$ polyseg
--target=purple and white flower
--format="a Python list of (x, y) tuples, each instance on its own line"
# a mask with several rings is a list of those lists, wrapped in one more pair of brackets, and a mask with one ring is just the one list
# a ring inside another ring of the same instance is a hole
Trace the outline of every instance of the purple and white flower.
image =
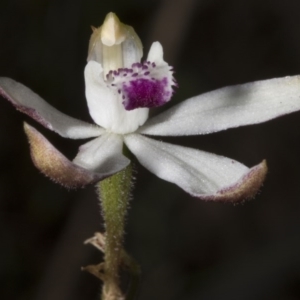
[(0, 94), (7, 99), (20, 111), (27, 114), (47, 128), (56, 132), (64, 137), (75, 139), (95, 138), (80, 147), (77, 156), (71, 161), (61, 153), (40, 133), (29, 125), (25, 123), (25, 130), (30, 142), (32, 159), (37, 167), (45, 174), (66, 187), (77, 187), (96, 182), (108, 177), (125, 168), (131, 162), (122, 153), (124, 143), (137, 158), (142, 165), (160, 178), (176, 184), (191, 195), (205, 200), (226, 201), (238, 201), (254, 196), (264, 180), (267, 170), (265, 161), (251, 168), (231, 159), (202, 151), (167, 143), (149, 138), (149, 135), (162, 136), (202, 135), (241, 126), (260, 123), (300, 109), (300, 77), (296, 76), (260, 81), (241, 85), (223, 88), (190, 98), (153, 118), (148, 119), (149, 108), (160, 106), (171, 100), (175, 84), (172, 68), (163, 60), (163, 48), (159, 42), (152, 43), (146, 62), (141, 62), (142, 54), (142, 44), (132, 28), (121, 23), (115, 15), (110, 12), (100, 28), (94, 30), (90, 43), (88, 61), (85, 70), (86, 97), (89, 111), (95, 125), (80, 121), (61, 113), (25, 86), (8, 78), (0, 78)]

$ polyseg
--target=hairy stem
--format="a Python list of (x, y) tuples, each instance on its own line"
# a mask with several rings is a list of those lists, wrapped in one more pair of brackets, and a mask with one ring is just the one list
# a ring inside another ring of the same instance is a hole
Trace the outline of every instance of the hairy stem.
[(102, 300), (123, 300), (124, 297), (119, 286), (119, 271), (123, 258), (122, 258), (124, 251), (123, 246), (124, 226), (126, 214), (130, 197), (132, 170), (131, 164), (125, 169), (114, 175), (100, 182), (98, 186), (98, 190), (102, 208), (106, 231), (105, 234), (105, 239), (104, 274), (105, 278), (103, 287)]

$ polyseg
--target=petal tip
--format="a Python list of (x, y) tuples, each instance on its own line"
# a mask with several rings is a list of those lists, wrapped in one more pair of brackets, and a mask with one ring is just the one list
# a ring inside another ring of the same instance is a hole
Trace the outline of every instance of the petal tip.
[(239, 203), (254, 198), (258, 192), (264, 181), (268, 170), (266, 160), (264, 160), (259, 164), (252, 168), (236, 183), (230, 186), (220, 190), (214, 195), (203, 196), (199, 197), (205, 200), (209, 200), (218, 202), (222, 202)]

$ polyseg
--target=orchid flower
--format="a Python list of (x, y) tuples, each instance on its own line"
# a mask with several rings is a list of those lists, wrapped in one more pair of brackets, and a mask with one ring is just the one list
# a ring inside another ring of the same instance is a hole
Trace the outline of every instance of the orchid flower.
[(30, 143), (32, 159), (38, 169), (55, 181), (67, 187), (78, 187), (97, 182), (122, 170), (131, 162), (122, 152), (124, 143), (143, 166), (160, 178), (176, 184), (191, 195), (205, 200), (226, 201), (237, 201), (254, 196), (264, 180), (267, 169), (265, 161), (251, 168), (229, 158), (185, 147), (174, 145), (153, 139), (147, 136), (179, 136), (207, 134), (241, 126), (260, 123), (300, 109), (300, 76), (295, 76), (266, 80), (223, 88), (190, 98), (153, 118), (148, 119), (149, 108), (163, 105), (171, 100), (175, 84), (172, 68), (163, 60), (163, 48), (159, 42), (153, 42), (146, 60), (142, 62), (142, 45), (133, 28), (121, 23), (114, 13), (109, 13), (101, 27), (93, 29), (85, 72), (86, 98), (90, 114), (95, 123), (94, 125), (77, 120), (58, 111), (25, 86), (8, 78), (0, 78), (0, 94), (7, 99), (20, 111), (28, 115), (47, 128), (67, 138), (78, 139), (95, 138), (80, 147), (77, 156), (71, 161), (61, 153), (40, 133), (30, 125), (25, 124), (25, 130)]

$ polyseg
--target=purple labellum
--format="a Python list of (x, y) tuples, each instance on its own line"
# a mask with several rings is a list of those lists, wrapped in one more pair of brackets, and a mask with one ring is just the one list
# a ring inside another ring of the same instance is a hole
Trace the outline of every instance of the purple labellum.
[(168, 82), (167, 77), (160, 80), (152, 80), (144, 78), (140, 78), (123, 84), (122, 91), (125, 96), (125, 100), (123, 104), (126, 110), (132, 110), (137, 108), (146, 107), (148, 108), (153, 107), (157, 107), (163, 105), (170, 100), (172, 95), (172, 91)]
[(133, 110), (137, 108), (148, 108), (161, 106), (170, 100), (173, 93), (173, 86), (178, 86), (172, 76), (173, 72), (167, 64), (158, 66), (153, 62), (148, 61), (143, 63), (133, 63), (131, 69), (127, 68), (120, 68), (116, 70), (112, 70), (106, 75), (107, 83), (110, 83), (110, 86), (116, 87), (117, 92), (121, 95), (124, 107), (127, 110)]

